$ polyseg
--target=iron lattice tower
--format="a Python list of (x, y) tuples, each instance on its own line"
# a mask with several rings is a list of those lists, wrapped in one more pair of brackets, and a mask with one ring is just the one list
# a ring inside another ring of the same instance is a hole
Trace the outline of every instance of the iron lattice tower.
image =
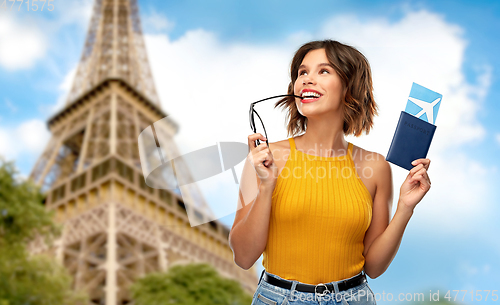
[[(228, 242), (229, 229), (219, 221), (202, 221), (214, 217), (195, 184), (179, 187), (182, 192), (149, 188), (145, 183), (141, 167), (138, 146), (138, 137), (141, 131), (168, 115), (161, 109), (152, 77), (144, 44), (136, 0), (96, 0), (80, 63), (64, 108), (47, 121), (52, 137), (34, 167), (30, 177), (46, 192), (46, 208), (56, 211), (56, 220), (64, 225), (63, 233), (50, 250), (41, 243), (33, 243), (32, 252), (51, 251), (74, 276), (73, 288), (88, 291), (93, 304), (130, 304), (129, 286), (135, 279), (153, 271), (166, 270), (174, 263), (207, 262), (214, 266), (222, 275), (239, 281), (250, 294), (256, 290), (257, 278), (254, 266), (248, 272), (236, 266)], [(165, 153), (172, 159), (180, 155), (173, 138), (179, 124), (167, 118), (163, 133), (169, 142)], [(191, 227), (189, 220), (193, 211), (202, 225)], [(191, 174), (185, 169), (176, 173), (187, 177)]]

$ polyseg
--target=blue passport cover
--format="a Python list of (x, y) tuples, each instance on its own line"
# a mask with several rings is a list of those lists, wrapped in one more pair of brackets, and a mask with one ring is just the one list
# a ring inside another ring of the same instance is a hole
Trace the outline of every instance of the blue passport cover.
[(410, 170), (413, 168), (412, 161), (421, 158), (426, 158), (433, 136), (435, 132), (436, 126), (403, 111), (401, 111), (400, 117), (397, 125), (396, 130), (387, 155), (386, 160), (405, 169)]

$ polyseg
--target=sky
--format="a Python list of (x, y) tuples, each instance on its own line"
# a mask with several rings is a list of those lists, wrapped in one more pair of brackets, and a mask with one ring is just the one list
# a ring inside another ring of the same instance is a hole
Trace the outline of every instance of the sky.
[[(425, 292), (427, 301), (429, 292), (450, 292), (453, 300), (457, 290), (463, 290), (455, 300), (465, 304), (478, 303), (493, 304), (492, 295), (485, 302), (486, 290), (500, 289), (500, 281), (496, 275), (500, 270), (499, 221), (500, 201), (494, 191), (499, 184), (500, 116), (500, 61), (499, 57), (500, 1), (278, 1), (165, 1), (139, 0), (144, 37), (153, 76), (163, 110), (181, 126), (174, 140), (183, 154), (224, 141), (247, 143), (247, 136), (253, 133), (248, 122), (249, 103), (269, 96), (286, 93), (289, 65), (294, 52), (300, 45), (310, 40), (331, 38), (354, 46), (366, 56), (372, 68), (375, 98), (380, 108), (370, 135), (345, 138), (359, 147), (386, 155), (400, 112), (404, 109), (413, 81), (444, 95), (436, 122), (437, 129), (427, 157), (432, 160), (429, 172), (433, 187), (417, 206), (405, 232), (399, 251), (387, 271), (377, 279), (369, 279), (369, 285), (376, 294), (393, 293), (394, 301), (380, 299), (379, 304), (393, 304), (401, 293)], [(45, 123), (64, 103), (83, 48), (92, 7), (91, 0), (56, 1), (53, 11), (27, 11), (25, 7), (9, 11), (0, 6), (0, 155), (15, 162), (22, 176), (27, 177), (51, 137)], [(231, 228), (234, 218), (238, 189), (229, 170), (217, 176), (198, 182), (204, 198), (222, 222)], [(255, 106), (265, 125), (270, 142), (286, 139), (285, 113), (269, 104), (262, 103)], [(408, 172), (392, 164), (394, 199), (392, 214), (396, 209), (399, 189)], [(261, 258), (255, 263), (259, 276), (262, 269)], [(240, 177), (242, 162), (234, 168)]]

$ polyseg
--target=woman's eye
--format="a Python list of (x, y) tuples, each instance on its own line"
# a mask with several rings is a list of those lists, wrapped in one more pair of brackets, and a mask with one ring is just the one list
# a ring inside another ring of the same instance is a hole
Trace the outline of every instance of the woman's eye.
[(329, 73), (329, 71), (325, 69), (324, 69), (319, 72), (322, 74), (326, 73), (324, 72)]
[(299, 72), (299, 76), (304, 75), (306, 75), (308, 73), (304, 70)]

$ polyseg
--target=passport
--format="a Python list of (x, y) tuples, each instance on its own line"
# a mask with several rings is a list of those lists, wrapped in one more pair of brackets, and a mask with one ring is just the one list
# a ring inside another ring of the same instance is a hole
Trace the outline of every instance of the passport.
[(413, 83), (405, 110), (401, 112), (392, 141), (387, 154), (386, 160), (396, 165), (409, 170), (413, 169), (412, 161), (426, 157), (436, 129), (435, 123), (440, 104), (442, 99), (442, 95), (415, 83)]

